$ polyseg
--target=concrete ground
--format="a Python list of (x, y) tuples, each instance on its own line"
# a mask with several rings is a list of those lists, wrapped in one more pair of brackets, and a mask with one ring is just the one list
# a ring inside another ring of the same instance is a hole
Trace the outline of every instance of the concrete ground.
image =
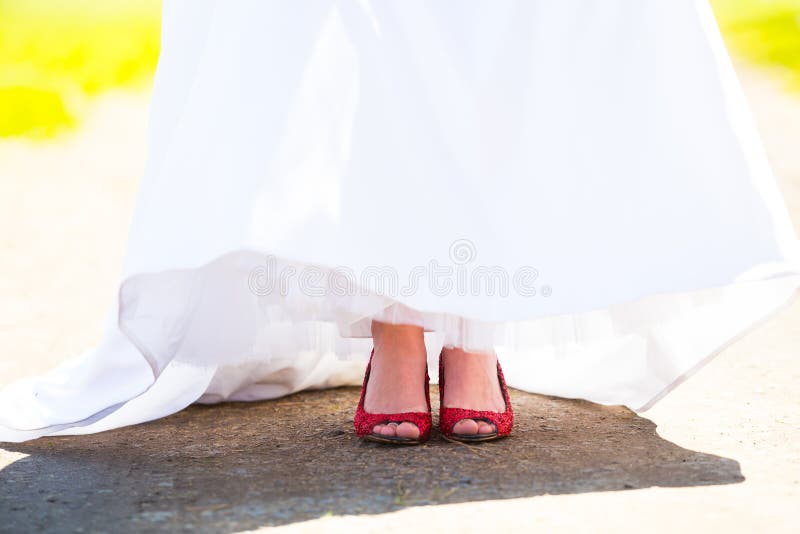
[[(567, 531), (800, 531), (800, 357), (800, 300), (732, 345), (648, 412), (638, 416), (627, 409), (514, 392), (517, 424), (513, 438), (477, 447), (446, 443), (436, 436), (426, 446), (396, 450), (360, 442), (353, 437), (351, 419), (358, 393), (354, 388), (305, 393), (270, 402), (194, 407), (160, 421), (89, 436), (44, 439), (0, 448), (0, 532), (143, 532), (160, 530), (228, 533), (259, 529), (347, 532), (355, 530), (390, 532), (457, 529), (463, 532), (552, 530)], [(113, 95), (101, 99), (84, 129), (51, 145), (0, 143), (0, 386), (24, 375), (39, 373), (96, 343), (120, 270), (126, 231), (144, 158), (145, 97)], [(784, 95), (776, 83), (762, 73), (741, 67), (740, 73), (797, 227), (800, 227), (800, 100)]]

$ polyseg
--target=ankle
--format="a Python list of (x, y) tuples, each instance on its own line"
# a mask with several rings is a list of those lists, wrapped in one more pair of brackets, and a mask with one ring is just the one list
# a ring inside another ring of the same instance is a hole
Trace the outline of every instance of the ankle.
[(373, 321), (372, 325), (373, 345), (376, 354), (388, 353), (392, 354), (403, 353), (409, 355), (416, 355), (425, 354), (424, 332), (422, 328), (414, 325), (397, 325)]
[(444, 347), (442, 350), (442, 358), (446, 364), (448, 359), (465, 357), (468, 358), (473, 358), (473, 361), (478, 360), (484, 363), (489, 362), (493, 363), (497, 361), (497, 357), (495, 351), (481, 352), (468, 352), (461, 348), (455, 347)]
[(493, 411), (503, 411), (506, 405), (499, 379), (497, 357), (495, 353), (477, 353), (467, 352), (459, 348), (443, 349), (442, 358), (444, 376), (440, 376), (440, 385), (443, 381), (447, 387), (441, 390), (443, 407)]

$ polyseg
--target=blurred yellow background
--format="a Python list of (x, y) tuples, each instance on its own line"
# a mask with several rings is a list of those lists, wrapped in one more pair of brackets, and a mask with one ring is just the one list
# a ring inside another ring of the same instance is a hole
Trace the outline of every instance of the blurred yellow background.
[(21, 136), (32, 138), (46, 138), (77, 124), (82, 109), (87, 99), (104, 91), (117, 88), (147, 88), (158, 59), (160, 23), (160, 0), (0, 0), (0, 137)]
[[(78, 124), (85, 104), (95, 95), (111, 89), (143, 89), (148, 87), (158, 60), (160, 0), (0, 0), (0, 137), (49, 138)], [(800, 91), (800, 0), (711, 0), (731, 51), (750, 61), (774, 68), (776, 75), (784, 77), (790, 90)]]

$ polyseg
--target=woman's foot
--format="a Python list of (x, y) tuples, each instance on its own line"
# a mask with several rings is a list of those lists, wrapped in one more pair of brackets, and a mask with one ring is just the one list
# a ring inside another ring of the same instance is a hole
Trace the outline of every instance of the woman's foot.
[[(445, 407), (497, 412), (504, 412), (506, 407), (498, 376), (497, 358), (495, 354), (469, 353), (462, 350), (445, 348), (442, 352), (446, 377), (446, 386), (442, 402)], [(490, 435), (496, 433), (497, 429), (494, 424), (482, 420), (462, 419), (453, 426), (453, 433), (468, 436)]]
[[(364, 398), (364, 410), (368, 413), (385, 413), (428, 412), (425, 388), (426, 364), (427, 357), (422, 327), (407, 325), (394, 325), (385, 323), (373, 322), (372, 327), (374, 346), (370, 375)], [(383, 436), (416, 439), (420, 437), (420, 430), (415, 424), (408, 422), (379, 424), (373, 427), (373, 433)]]

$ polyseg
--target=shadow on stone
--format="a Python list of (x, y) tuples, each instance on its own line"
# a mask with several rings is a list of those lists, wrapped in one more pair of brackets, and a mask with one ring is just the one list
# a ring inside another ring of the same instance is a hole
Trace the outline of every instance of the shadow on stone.
[(517, 418), (512, 438), (477, 446), (447, 443), (436, 432), (424, 447), (394, 448), (358, 441), (352, 430), (352, 417), (359, 390), (347, 388), (318, 392), (305, 392), (274, 401), (191, 407), (175, 415), (151, 423), (88, 436), (45, 438), (23, 444), (6, 444), (4, 449), (29, 455), (0, 470), (0, 513), (5, 531), (99, 530), (114, 525), (113, 531), (141, 531), (163, 529), (226, 532), (295, 522), (332, 514), (376, 514), (413, 506), (663, 486), (678, 487), (737, 483), (744, 480), (737, 461), (684, 449), (657, 436), (655, 424), (623, 407), (607, 407), (586, 402), (512, 392)]

